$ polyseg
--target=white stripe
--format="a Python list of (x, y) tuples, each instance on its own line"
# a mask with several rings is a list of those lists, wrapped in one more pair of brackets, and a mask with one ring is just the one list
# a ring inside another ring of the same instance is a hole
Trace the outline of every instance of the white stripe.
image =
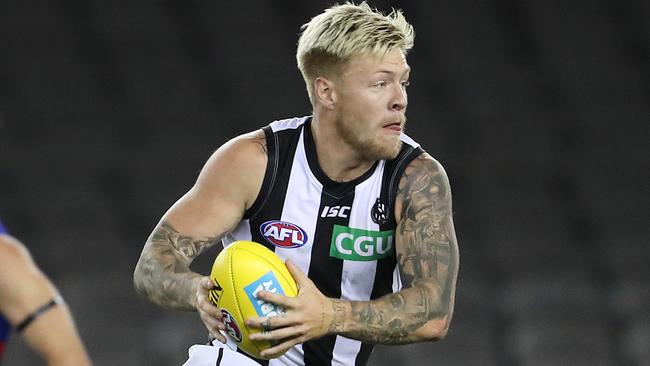
[(275, 121), (270, 124), (273, 132), (275, 132), (290, 129), (295, 129), (305, 123), (309, 116), (304, 117), (287, 119)]
[(401, 141), (402, 141), (414, 147), (418, 147), (421, 145), (415, 141), (407, 135), (405, 133), (401, 133), (400, 137)]
[[(307, 275), (311, 260), (311, 254), (317, 221), (319, 217), (320, 198), (322, 193), (322, 185), (312, 177), (305, 154), (304, 143), (304, 130), (301, 135), (296, 149), (282, 213), (281, 220), (299, 225), (307, 234), (307, 242), (300, 248), (282, 248), (276, 247), (275, 252), (283, 261), (289, 258)], [(280, 365), (304, 365), (304, 353), (301, 345), (293, 348), (276, 362), (270, 363), (271, 366)]]
[[(354, 200), (350, 214), (349, 227), (378, 231), (380, 226), (372, 221), (370, 213), (373, 206), (381, 191), (382, 178), (385, 165), (385, 161), (380, 161), (375, 171), (371, 177), (356, 187)], [(369, 300), (373, 289), (377, 266), (377, 261), (365, 262), (344, 260), (341, 287), (341, 298), (345, 300)], [(337, 335), (331, 365), (341, 366), (353, 364), (361, 347), (362, 342)]]
[(402, 284), (401, 277), (399, 271), (398, 265), (396, 265), (393, 274), (392, 292), (397, 292), (401, 290), (402, 288)]
[(224, 248), (231, 244), (235, 241), (240, 240), (244, 240), (251, 241), (252, 239), (249, 220), (242, 220), (236, 228), (229, 233), (225, 235), (222, 241)]
[(290, 349), (282, 356), (278, 358), (269, 360), (269, 366), (304, 366), (304, 353), (301, 344), (295, 346)]

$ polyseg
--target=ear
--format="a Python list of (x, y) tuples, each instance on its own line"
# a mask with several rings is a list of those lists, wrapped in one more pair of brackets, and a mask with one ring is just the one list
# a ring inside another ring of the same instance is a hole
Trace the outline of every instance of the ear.
[(314, 98), (316, 102), (322, 105), (327, 109), (333, 109), (333, 106), (336, 101), (336, 94), (334, 90), (334, 83), (330, 80), (323, 77), (317, 77), (314, 81)]

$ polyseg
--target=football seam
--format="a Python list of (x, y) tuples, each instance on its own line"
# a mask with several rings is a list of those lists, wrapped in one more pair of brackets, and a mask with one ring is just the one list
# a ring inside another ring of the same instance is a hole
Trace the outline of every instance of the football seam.
[[(240, 250), (245, 250), (253, 254), (254, 254), (261, 259), (265, 261), (274, 269), (276, 268), (274, 264), (270, 261), (264, 257), (259, 255), (257, 252), (244, 248), (237, 248)], [(291, 279), (292, 280), (288, 280), (284, 274), (279, 271), (278, 270), (278, 274), (283, 277), (284, 280), (288, 283), (297, 282), (295, 280), (292, 276)], [(296, 297), (297, 295), (298, 285), (296, 284)], [(271, 252), (276, 255), (278, 255), (274, 252)], [(281, 259), (279, 260), (284, 264)], [(290, 272), (287, 267), (287, 272), (288, 270), (290, 274)]]
[[(239, 317), (240, 318), (245, 322), (245, 320), (243, 316), (243, 313), (240, 307), (239, 298), (238, 294), (236, 290), (234, 278), (233, 265), (232, 266), (234, 251), (234, 249), (231, 254), (228, 259), (229, 259), (228, 265), (229, 265), (230, 278), (231, 282), (231, 288), (233, 289), (233, 293), (236, 301), (235, 302), (236, 304)], [(241, 334), (242, 338), (241, 342), (245, 339), (243, 339), (243, 334)], [(245, 324), (242, 325), (245, 326)], [(247, 331), (248, 333), (248, 328)]]
[[(238, 312), (240, 317), (244, 323), (243, 326), (245, 327), (248, 334), (250, 337), (250, 331), (247, 325), (245, 324), (246, 320), (240, 307), (240, 301), (238, 291), (236, 291), (233, 268), (232, 267), (233, 257), (235, 250), (233, 250), (229, 258), (229, 262), (231, 277), (232, 286), (236, 302)], [(251, 341), (249, 337), (248, 341), (257, 349), (258, 354), (262, 352), (262, 351), (255, 342)], [(234, 248), (232, 249), (246, 250), (243, 248)], [(242, 342), (243, 340), (243, 333), (242, 335)], [(248, 250), (246, 251), (253, 252)]]

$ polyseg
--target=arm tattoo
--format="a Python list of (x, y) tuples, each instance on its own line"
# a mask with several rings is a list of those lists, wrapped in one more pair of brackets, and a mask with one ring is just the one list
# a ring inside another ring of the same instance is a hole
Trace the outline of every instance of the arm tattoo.
[(351, 328), (342, 335), (368, 342), (390, 344), (410, 343), (416, 341), (413, 332), (432, 320), (442, 320), (448, 326), (453, 310), (455, 286), (458, 267), (458, 250), (453, 225), (449, 184), (444, 171), (430, 156), (423, 154), (410, 164), (400, 182), (396, 203), (400, 215), (396, 232), (397, 252), (397, 261), (404, 289), (396, 293), (390, 294), (374, 301), (352, 302), (350, 310)]
[(221, 238), (217, 237), (207, 238), (196, 238), (182, 234), (164, 220), (160, 225), (155, 228), (144, 247), (141, 257), (136, 268), (135, 281), (136, 289), (151, 299), (155, 303), (168, 308), (182, 310), (194, 310), (195, 289), (192, 285), (192, 280), (200, 276), (190, 270), (189, 266), (193, 259), (206, 249), (218, 243)]

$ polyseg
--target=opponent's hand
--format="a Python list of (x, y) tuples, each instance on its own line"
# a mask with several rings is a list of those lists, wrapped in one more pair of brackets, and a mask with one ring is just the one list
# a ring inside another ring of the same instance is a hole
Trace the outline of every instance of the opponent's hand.
[(250, 334), (249, 338), (256, 341), (262, 340), (279, 343), (261, 353), (263, 358), (273, 358), (279, 356), (295, 345), (313, 339), (321, 337), (327, 333), (334, 314), (332, 307), (332, 300), (323, 295), (309, 278), (294, 264), (287, 260), (286, 264), (297, 283), (299, 290), (297, 297), (289, 297), (264, 291), (259, 291), (256, 296), (262, 300), (276, 304), (284, 308), (285, 312), (279, 316), (251, 318), (246, 321), (247, 326), (263, 329), (262, 332)]
[(203, 322), (211, 335), (222, 343), (226, 343), (226, 337), (219, 331), (225, 329), (225, 326), (223, 322), (223, 316), (220, 309), (211, 302), (209, 298), (209, 291), (214, 288), (214, 282), (207, 276), (199, 279), (199, 283), (197, 287), (196, 296), (196, 308)]

